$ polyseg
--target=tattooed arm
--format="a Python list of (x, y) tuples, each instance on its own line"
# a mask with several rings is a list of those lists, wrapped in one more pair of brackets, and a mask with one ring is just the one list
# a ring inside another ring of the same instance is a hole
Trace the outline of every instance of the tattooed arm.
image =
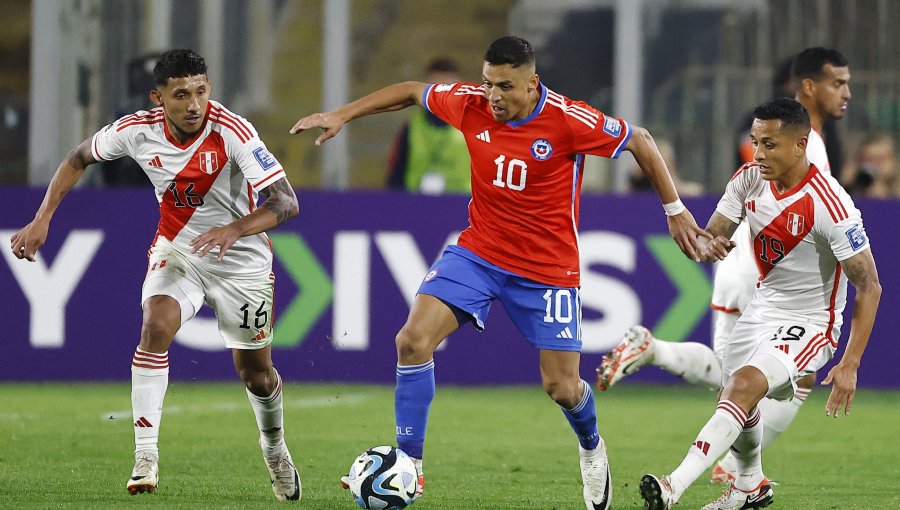
[(871, 249), (867, 249), (839, 263), (856, 290), (856, 296), (853, 309), (849, 339), (840, 362), (831, 369), (826, 378), (822, 381), (823, 385), (833, 384), (832, 390), (826, 405), (826, 416), (837, 418), (842, 407), (845, 414), (849, 414), (856, 389), (857, 373), (862, 355), (868, 342), (873, 326), (882, 291)]
[(700, 255), (700, 261), (707, 262), (713, 262), (724, 259), (736, 244), (731, 238), (739, 225), (718, 212), (714, 212), (711, 217), (705, 230), (711, 234), (712, 239), (708, 240), (704, 238), (698, 237), (702, 247)]
[(218, 260), (222, 260), (228, 250), (238, 238), (257, 234), (271, 229), (299, 213), (299, 204), (293, 189), (286, 178), (281, 178), (264, 189), (259, 193), (266, 198), (264, 203), (250, 214), (227, 225), (213, 228), (191, 240), (192, 252), (203, 256), (216, 246), (220, 248)]
[(46, 241), (50, 221), (61, 201), (75, 185), (83, 174), (87, 166), (96, 162), (91, 152), (91, 139), (89, 138), (73, 149), (59, 165), (49, 185), (42, 203), (35, 215), (34, 220), (14, 234), (11, 239), (11, 248), (15, 257), (34, 261), (36, 252)]

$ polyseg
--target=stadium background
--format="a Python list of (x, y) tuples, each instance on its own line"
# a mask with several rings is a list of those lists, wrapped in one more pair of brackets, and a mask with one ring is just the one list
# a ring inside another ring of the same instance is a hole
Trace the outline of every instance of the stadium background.
[[(748, 109), (769, 96), (772, 66), (805, 47), (819, 44), (839, 48), (851, 61), (853, 99), (845, 119), (837, 123), (847, 156), (868, 132), (900, 133), (900, 37), (889, 21), (900, 18), (900, 4), (884, 0), (833, 1), (821, 0), (731, 2), (708, 0), (454, 2), (451, 17), (446, 2), (401, 0), (253, 1), (0, 0), (7, 19), (1, 29), (0, 128), (0, 228), (6, 237), (30, 219), (59, 160), (74, 145), (142, 100), (133, 84), (142, 57), (169, 47), (194, 47), (209, 60), (215, 98), (249, 118), (287, 169), (301, 201), (302, 216), (274, 232), (278, 281), (276, 356), (288, 380), (390, 383), (393, 377), (393, 336), (404, 319), (417, 282), (445, 242), (466, 224), (464, 197), (421, 197), (383, 190), (385, 161), (394, 131), (406, 117), (402, 112), (357, 121), (332, 142), (316, 150), (309, 135), (290, 138), (286, 130), (300, 115), (336, 105), (394, 81), (418, 79), (430, 58), (446, 55), (459, 61), (465, 77), (478, 82), (482, 50), (498, 35), (515, 32), (536, 44), (540, 76), (549, 87), (645, 126), (674, 145), (681, 177), (700, 183), (707, 193), (688, 202), (703, 223), (733, 167), (736, 124)], [(128, 380), (128, 359), (138, 336), (140, 283), (157, 214), (150, 190), (109, 186), (98, 172), (89, 172), (84, 184), (67, 198), (56, 217), (41, 264), (23, 264), (4, 251), (0, 274), (0, 295), (7, 315), (0, 378), (7, 381)], [(587, 166), (581, 237), (585, 258), (585, 377), (631, 323), (642, 322), (669, 339), (709, 342), (709, 271), (677, 256), (654, 196), (625, 193), (630, 154), (617, 164), (593, 158)], [(536, 359), (497, 306), (484, 335), (468, 329), (454, 336), (439, 355), (440, 381), (467, 384), (536, 383)], [(900, 208), (896, 200), (859, 200), (877, 256), (885, 294), (859, 382), (868, 388), (900, 387), (891, 332), (897, 331), (896, 258), (900, 243), (892, 230)], [(180, 331), (172, 355), (173, 379), (232, 379), (229, 355), (220, 349), (210, 316), (203, 315)], [(670, 382), (675, 379), (647, 370), (637, 376), (645, 381)]]
[[(286, 131), (302, 114), (323, 110), (395, 81), (421, 79), (425, 64), (436, 55), (456, 58), (467, 80), (479, 81), (482, 51), (494, 38), (510, 32), (536, 45), (540, 76), (549, 87), (632, 121), (672, 144), (682, 178), (699, 184), (705, 193), (685, 200), (701, 223), (709, 215), (734, 163), (737, 125), (749, 109), (769, 96), (773, 66), (812, 44), (838, 47), (851, 61), (853, 97), (846, 118), (836, 123), (846, 161), (868, 133), (900, 134), (900, 2), (891, 0), (226, 0), (0, 0), (0, 240), (30, 220), (58, 163), (68, 150), (119, 114), (141, 108), (147, 57), (170, 47), (192, 47), (208, 59), (215, 98), (250, 119), (287, 170), (301, 200), (301, 216), (273, 232), (277, 280), (275, 362), (285, 379), (285, 430), (304, 483), (304, 508), (356, 508), (336, 481), (360, 450), (393, 441), (394, 334), (403, 321), (418, 281), (439, 251), (466, 223), (464, 196), (429, 197), (383, 190), (385, 160), (395, 131), (407, 117), (403, 112), (361, 119), (318, 150), (309, 134), (291, 138)], [(133, 459), (129, 362), (140, 331), (139, 291), (158, 214), (151, 191), (131, 178), (117, 183), (93, 167), (62, 204), (38, 263), (26, 264), (0, 249), (0, 306), (4, 319), (0, 348), (0, 508), (272, 508), (272, 495), (255, 440), (258, 432), (227, 352), (222, 350), (208, 309), (181, 330), (171, 351), (171, 372), (161, 444), (165, 457), (160, 491), (152, 497), (132, 497), (122, 488)], [(500, 307), (494, 308), (484, 335), (467, 328), (453, 336), (436, 356), (438, 389), (429, 424), (429, 490), (416, 509), (543, 509), (584, 508), (570, 429), (538, 385), (537, 354), (524, 344)], [(878, 262), (884, 292), (875, 331), (863, 361), (853, 416), (824, 421), (825, 391), (815, 391), (791, 428), (766, 454), (766, 473), (782, 482), (777, 497), (780, 508), (899, 508), (900, 446), (886, 438), (896, 427), (900, 396), (897, 297), (900, 201), (859, 199)], [(627, 192), (628, 154), (617, 163), (588, 159), (580, 236), (584, 258), (585, 351), (581, 376), (593, 381), (593, 367), (630, 324), (641, 321), (669, 339), (709, 342), (709, 268), (688, 262), (669, 240), (656, 196)], [(596, 394), (601, 431), (609, 447), (617, 508), (640, 508), (636, 482), (645, 471), (671, 469), (712, 409), (714, 394), (646, 368), (613, 391)], [(694, 509), (721, 494), (721, 485), (698, 483), (679, 504)]]

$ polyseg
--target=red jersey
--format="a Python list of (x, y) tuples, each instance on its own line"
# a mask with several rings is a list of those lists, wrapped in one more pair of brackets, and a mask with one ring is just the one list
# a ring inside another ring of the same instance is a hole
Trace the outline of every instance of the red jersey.
[(580, 283), (580, 264), (577, 229), (584, 153), (617, 159), (632, 134), (631, 126), (623, 120), (607, 116), (584, 102), (574, 101), (539, 85), (540, 98), (533, 112), (523, 120), (503, 122), (494, 120), (485, 91), (473, 82), (449, 85), (428, 85), (421, 101), (428, 110), (464, 133), (471, 159), (472, 199), (469, 206), (469, 226), (460, 235), (458, 244), (499, 267), (541, 283), (565, 287), (578, 287)]

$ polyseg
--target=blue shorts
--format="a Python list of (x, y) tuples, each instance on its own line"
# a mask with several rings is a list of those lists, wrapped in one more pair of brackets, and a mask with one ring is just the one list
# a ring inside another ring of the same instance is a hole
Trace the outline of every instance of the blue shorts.
[(559, 287), (540, 283), (523, 277), (494, 265), (462, 247), (451, 245), (446, 248), (441, 257), (431, 268), (418, 290), (419, 294), (431, 295), (458, 309), (453, 311), (460, 317), (460, 310), (464, 318), (471, 320), (478, 330), (482, 331), (494, 299), (499, 299), (513, 322), (526, 339), (538, 349), (581, 352), (581, 302), (578, 288)]

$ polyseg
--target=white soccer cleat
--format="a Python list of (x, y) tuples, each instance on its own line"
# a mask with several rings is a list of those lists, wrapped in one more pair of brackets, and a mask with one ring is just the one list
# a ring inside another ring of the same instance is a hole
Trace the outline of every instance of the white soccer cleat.
[(299, 474), (295, 467), (290, 454), (284, 442), (283, 441), (274, 454), (270, 456), (266, 455), (266, 449), (261, 438), (260, 445), (262, 449), (265, 462), (269, 473), (273, 491), (276, 497), (279, 501), (294, 500), (300, 500), (302, 493), (302, 487)]
[(747, 491), (735, 488), (733, 484), (726, 489), (723, 495), (716, 500), (704, 506), (701, 510), (738, 510), (764, 508), (770, 505), (773, 501), (774, 492), (769, 481), (765, 477), (755, 489)]
[(660, 477), (650, 474), (645, 474), (640, 481), (639, 489), (644, 502), (644, 510), (670, 510), (675, 505), (676, 501), (669, 477), (667, 476)]
[(626, 376), (635, 372), (641, 367), (652, 361), (654, 348), (652, 335), (649, 330), (640, 325), (636, 325), (631, 327), (619, 345), (612, 351), (603, 357), (601, 363), (597, 369), (597, 385), (600, 390), (605, 390), (612, 386)]
[(583, 495), (587, 510), (606, 510), (610, 508), (612, 497), (612, 487), (607, 452), (605, 444), (602, 439), (595, 450), (586, 450), (579, 445), (580, 462), (583, 484)]
[(133, 495), (146, 492), (153, 493), (156, 491), (158, 484), (158, 457), (148, 453), (141, 452), (136, 455), (134, 468), (131, 476), (127, 483), (126, 487), (129, 493)]

